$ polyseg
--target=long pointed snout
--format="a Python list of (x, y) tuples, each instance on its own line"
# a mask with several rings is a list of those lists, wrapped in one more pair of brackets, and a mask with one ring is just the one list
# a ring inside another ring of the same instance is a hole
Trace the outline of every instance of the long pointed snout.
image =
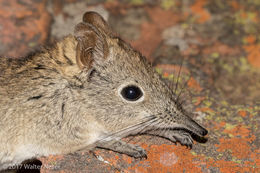
[(187, 115), (185, 119), (186, 119), (183, 124), (185, 127), (186, 125), (187, 130), (188, 130), (200, 136), (204, 136), (208, 134), (208, 131), (200, 125), (195, 121), (188, 116)]

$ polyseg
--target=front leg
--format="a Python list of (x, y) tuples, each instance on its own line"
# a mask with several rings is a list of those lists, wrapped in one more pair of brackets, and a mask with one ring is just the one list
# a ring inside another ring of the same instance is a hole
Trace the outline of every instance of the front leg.
[(142, 148), (140, 146), (128, 143), (125, 142), (120, 140), (114, 140), (116, 139), (106, 142), (98, 143), (96, 147), (99, 148), (111, 150), (120, 153), (125, 154), (132, 157), (137, 158), (147, 158), (146, 151)]

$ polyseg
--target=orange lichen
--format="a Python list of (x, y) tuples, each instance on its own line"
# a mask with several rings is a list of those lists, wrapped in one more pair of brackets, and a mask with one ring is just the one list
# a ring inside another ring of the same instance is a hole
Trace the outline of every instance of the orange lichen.
[[(5, 4), (6, 7), (14, 7), (20, 10), (11, 10), (8, 8), (1, 8), (0, 12), (0, 16), (5, 18), (10, 16), (14, 16), (18, 18), (22, 18), (27, 16), (31, 16), (33, 13), (33, 11), (29, 10), (24, 6), (20, 3), (19, 3), (16, 1), (6, 1)], [(2, 2), (1, 6), (3, 4)]]
[(237, 10), (242, 7), (240, 5), (236, 0), (232, 0), (230, 3), (231, 6), (236, 10)]
[(163, 73), (163, 77), (167, 78), (168, 76), (169, 78), (169, 73), (165, 72)]
[(38, 159), (42, 162), (42, 167), (41, 172), (43, 173), (47, 173), (51, 170), (49, 169), (55, 167), (56, 163), (63, 159), (64, 159), (64, 155), (51, 155), (48, 157), (43, 157)]
[[(218, 152), (225, 152), (229, 151), (234, 158), (239, 159), (245, 159), (250, 158), (250, 161), (245, 162), (243, 166), (243, 171), (241, 172), (245, 172), (247, 171), (251, 172), (259, 160), (256, 158), (260, 156), (258, 156), (256, 151), (252, 151), (250, 144), (256, 139), (255, 135), (250, 135), (251, 131), (246, 127), (242, 125), (237, 125), (237, 126), (226, 129), (222, 132), (229, 134), (230, 134), (234, 137), (228, 139), (226, 138), (220, 138), (219, 140), (219, 144), (215, 144), (216, 147)], [(215, 162), (221, 165), (215, 165), (215, 166), (220, 168), (223, 172), (227, 172), (227, 168), (231, 166), (232, 166), (232, 170), (236, 171), (237, 169), (242, 167), (241, 164), (238, 164), (234, 162), (228, 162), (228, 166), (224, 164), (227, 164), (227, 161), (223, 161), (219, 160), (219, 161)]]
[(248, 158), (250, 154), (251, 151), (249, 149), (250, 147), (246, 140), (244, 140), (240, 138), (233, 138), (229, 139), (221, 138), (219, 140), (220, 144), (216, 144), (214, 145), (218, 148), (217, 151), (222, 152), (227, 151), (225, 150), (230, 150), (232, 155), (239, 159)]
[(204, 100), (205, 100), (205, 97), (196, 97), (196, 103), (195, 101), (194, 105), (197, 106)]
[(35, 44), (40, 44), (45, 42), (48, 36), (48, 31), (51, 21), (51, 17), (46, 8), (46, 0), (33, 3), (34, 2), (29, 2), (23, 3), (16, 1), (1, 1), (0, 15), (0, 19), (1, 27), (1, 43), (4, 45), (9, 45), (6, 47), (10, 47), (5, 53), (6, 56), (17, 57), (23, 56), (28, 50), (28, 44), (32, 43), (31, 46)]
[(253, 67), (260, 68), (260, 44), (249, 44), (251, 45), (244, 46), (244, 48), (248, 55), (247, 57), (248, 61)]
[(182, 16), (174, 14), (171, 10), (164, 10), (158, 7), (149, 7), (145, 9), (149, 15), (151, 19), (151, 21), (142, 23), (141, 28), (141, 36), (138, 40), (132, 41), (132, 45), (137, 49), (142, 52), (142, 54), (149, 58), (151, 57), (152, 53), (156, 48), (161, 41), (162, 41), (162, 37), (157, 33), (161, 33), (165, 28), (170, 26), (178, 22), (182, 17)]
[(256, 23), (258, 22), (258, 20), (257, 15), (252, 15), (253, 12), (243, 11), (245, 10), (242, 11), (241, 9), (240, 15), (241, 19), (242, 19)]
[(245, 38), (245, 39), (247, 43), (251, 44), (255, 43), (256, 39), (257, 38), (253, 35), (250, 35)]
[[(158, 33), (160, 33), (160, 31), (156, 25), (150, 23), (144, 22), (141, 27), (141, 35), (140, 39), (136, 40), (130, 43), (133, 45), (134, 49), (135, 48), (142, 52), (143, 55), (149, 58), (152, 53), (159, 43), (161, 42), (162, 38), (158, 36), (157, 38), (156, 35)], [(149, 44), (149, 46), (145, 46), (148, 44)]]
[(29, 40), (34, 38), (36, 34), (41, 33), (39, 42), (43, 42), (46, 39), (48, 32), (46, 32), (46, 28), (47, 28), (50, 21), (50, 17), (48, 13), (46, 13), (46, 0), (44, 0), (43, 3), (39, 3), (34, 7), (37, 9), (38, 13), (34, 14), (32, 10), (28, 10), (28, 7), (24, 6), (20, 4), (15, 1), (9, 1), (8, 4), (9, 2), (11, 6), (15, 6), (15, 7), (20, 10), (9, 10), (7, 7), (5, 11), (3, 7), (0, 11), (0, 16), (3, 17), (3, 16), (7, 18), (8, 16), (17, 18), (17, 20), (26, 18), (28, 17), (29, 18), (32, 16), (39, 15), (39, 19), (37, 20), (29, 20), (24, 23), (24, 25), (20, 26), (19, 29), (26, 33), (26, 39)]
[(247, 111), (241, 110), (239, 112), (238, 110), (238, 114), (243, 117), (246, 117), (247, 115)]
[[(185, 172), (192, 172), (197, 173), (202, 172), (202, 171), (199, 165), (205, 164), (203, 160), (204, 160), (204, 157), (200, 156), (196, 156), (192, 155), (190, 151), (186, 147), (180, 146), (168, 145), (165, 144), (161, 145), (155, 145), (147, 146), (145, 149), (150, 152), (148, 152), (148, 159), (140, 162), (140, 164), (134, 166), (127, 169), (131, 172), (147, 172), (152, 173), (163, 172), (161, 173), (172, 172), (174, 169), (174, 172), (183, 172), (185, 169)], [(196, 160), (200, 160), (200, 164), (198, 164)]]
[(223, 173), (235, 173), (239, 172), (243, 173), (248, 172), (258, 172), (259, 168), (257, 165), (256, 161), (247, 161), (239, 163), (237, 163), (233, 161), (219, 160), (215, 160), (211, 159), (211, 160), (207, 162), (207, 167), (215, 167), (219, 168), (220, 172)]
[(154, 24), (160, 29), (165, 29), (165, 28), (173, 25), (180, 21), (181, 18), (182, 20), (182, 16), (173, 13), (172, 10), (164, 10), (158, 7), (154, 7), (150, 8), (146, 8), (146, 9)]
[(195, 79), (191, 77), (188, 82), (187, 84), (190, 88), (194, 89), (199, 92), (203, 90), (202, 89), (199, 84)]
[(226, 124), (226, 122), (221, 122), (216, 124), (221, 128), (225, 126)]
[(196, 108), (196, 111), (199, 112), (199, 111), (204, 112), (214, 112), (214, 110), (211, 110), (213, 109), (206, 107), (202, 107), (204, 108)]
[(240, 48), (236, 47), (231, 47), (225, 44), (219, 42), (215, 42), (213, 46), (208, 47), (204, 49), (203, 50), (203, 54), (208, 55), (213, 53), (216, 52), (221, 55), (238, 55), (240, 52)]
[(122, 157), (125, 162), (129, 164), (133, 163), (132, 162), (132, 159), (134, 159), (125, 155), (122, 156)]
[[(256, 165), (259, 165), (259, 151), (256, 150), (252, 152), (250, 144), (254, 139), (255, 141), (255, 136), (249, 137), (249, 133), (248, 130), (244, 130), (247, 128), (241, 126), (237, 126), (230, 130), (230, 133), (237, 137), (235, 137), (228, 139), (224, 138), (220, 138), (219, 140), (219, 144), (215, 144), (216, 147), (218, 152), (222, 152), (226, 153), (223, 155), (226, 155), (229, 151), (235, 160), (230, 161), (223, 160), (209, 159), (207, 162), (207, 167), (217, 167), (219, 168), (221, 172), (227, 173), (232, 172), (255, 172), (256, 170), (260, 168)], [(249, 161), (243, 161), (243, 159), (248, 159), (249, 157)], [(242, 134), (238, 135), (239, 131), (240, 129)], [(236, 160), (239, 159), (241, 159), (237, 162)], [(243, 137), (238, 137), (238, 136), (242, 136)]]
[(215, 167), (219, 168), (220, 172), (223, 173), (232, 173), (243, 172), (244, 168), (238, 163), (236, 163), (232, 161), (218, 160), (210, 159), (208, 162), (207, 167)]
[(242, 139), (245, 139), (249, 136), (250, 132), (250, 130), (244, 126), (242, 125), (238, 125), (233, 128), (229, 129), (225, 129), (224, 132), (230, 134), (231, 134), (236, 137), (240, 136), (244, 138)]
[(200, 23), (203, 23), (209, 20), (211, 17), (210, 13), (204, 8), (204, 7), (207, 2), (207, 0), (198, 0), (191, 6), (191, 10), (194, 15), (198, 16), (198, 20), (196, 20)]

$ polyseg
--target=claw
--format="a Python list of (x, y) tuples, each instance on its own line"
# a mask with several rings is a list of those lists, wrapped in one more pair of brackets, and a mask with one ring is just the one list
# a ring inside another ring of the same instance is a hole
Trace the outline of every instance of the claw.
[(181, 145), (185, 145), (186, 147), (191, 149), (192, 147), (193, 142), (192, 138), (189, 133), (181, 131), (179, 131), (175, 133), (175, 134), (171, 137), (176, 139), (175, 140), (179, 142)]

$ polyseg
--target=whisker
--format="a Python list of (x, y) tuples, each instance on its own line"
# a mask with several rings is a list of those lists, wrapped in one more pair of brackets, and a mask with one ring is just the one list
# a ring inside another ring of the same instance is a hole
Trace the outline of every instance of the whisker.
[(183, 86), (180, 91), (177, 97), (176, 101), (178, 104), (179, 98), (180, 96), (183, 90), (183, 89), (187, 87), (187, 84), (191, 77), (191, 73), (188, 79)]
[[(162, 119), (157, 118), (157, 121), (151, 123), (149, 126), (154, 126), (153, 128), (153, 130), (155, 126), (161, 123), (160, 119), (161, 120)], [(140, 134), (144, 133), (144, 130), (146, 129), (142, 129), (138, 134)], [(157, 129), (161, 128), (160, 127), (160, 125), (155, 128)]]
[[(153, 116), (154, 117), (149, 117), (148, 120), (144, 121), (142, 121), (142, 122), (128, 127), (120, 130), (111, 134), (110, 134), (107, 136), (97, 141), (107, 141), (109, 138), (114, 137), (122, 137), (126, 134), (132, 131), (134, 131), (141, 127), (145, 127), (143, 126), (147, 124), (149, 125), (152, 122), (157, 121), (157, 118)], [(146, 119), (148, 118), (143, 118)]]
[[(159, 119), (155, 122), (152, 122), (154, 123), (149, 126), (153, 126), (157, 125), (157, 127), (152, 129), (154, 131), (156, 131), (160, 129), (161, 127), (161, 125), (160, 124), (164, 122), (162, 121), (157, 121), (161, 119), (157, 118)], [(142, 131), (138, 133), (139, 135), (146, 134), (147, 135), (148, 134), (149, 135), (149, 133), (144, 132), (146, 131)], [(140, 139), (136, 141), (136, 143), (140, 142), (141, 139)], [(149, 136), (148, 141), (149, 140), (153, 137), (151, 136)], [(144, 128), (143, 130), (145, 130)]]
[(151, 134), (148, 139), (149, 140), (154, 136), (164, 137), (165, 136), (161, 134), (165, 133), (165, 131), (167, 128), (166, 129), (166, 124), (163, 123), (163, 121), (161, 121), (156, 129), (154, 129), (152, 130), (157, 132), (159, 133)]
[(193, 106), (190, 102), (187, 102), (187, 100), (191, 100), (192, 96), (192, 94), (190, 90), (191, 89), (187, 89), (186, 93), (187, 91), (189, 95), (188, 96), (186, 96), (190, 98), (185, 98), (180, 100), (179, 104), (182, 108), (184, 103), (187, 105), (185, 106), (191, 106), (189, 107), (194, 108), (194, 104)]
[(180, 73), (182, 69), (183, 63), (183, 59), (181, 62), (180, 70), (179, 68), (177, 79), (175, 88), (174, 92), (176, 95), (176, 93), (178, 86), (179, 81)]
[[(154, 126), (160, 123), (159, 121), (158, 123), (159, 118), (155, 118), (158, 120), (152, 122), (151, 124), (147, 124), (147, 125), (143, 127), (141, 131), (136, 134), (139, 135), (145, 134), (145, 130), (147, 130), (146, 127), (150, 126)], [(131, 139), (127, 141), (129, 142), (133, 140), (135, 136), (131, 136)], [(138, 143), (140, 140), (135, 141)], [(160, 127), (156, 128), (159, 129), (159, 128)]]

